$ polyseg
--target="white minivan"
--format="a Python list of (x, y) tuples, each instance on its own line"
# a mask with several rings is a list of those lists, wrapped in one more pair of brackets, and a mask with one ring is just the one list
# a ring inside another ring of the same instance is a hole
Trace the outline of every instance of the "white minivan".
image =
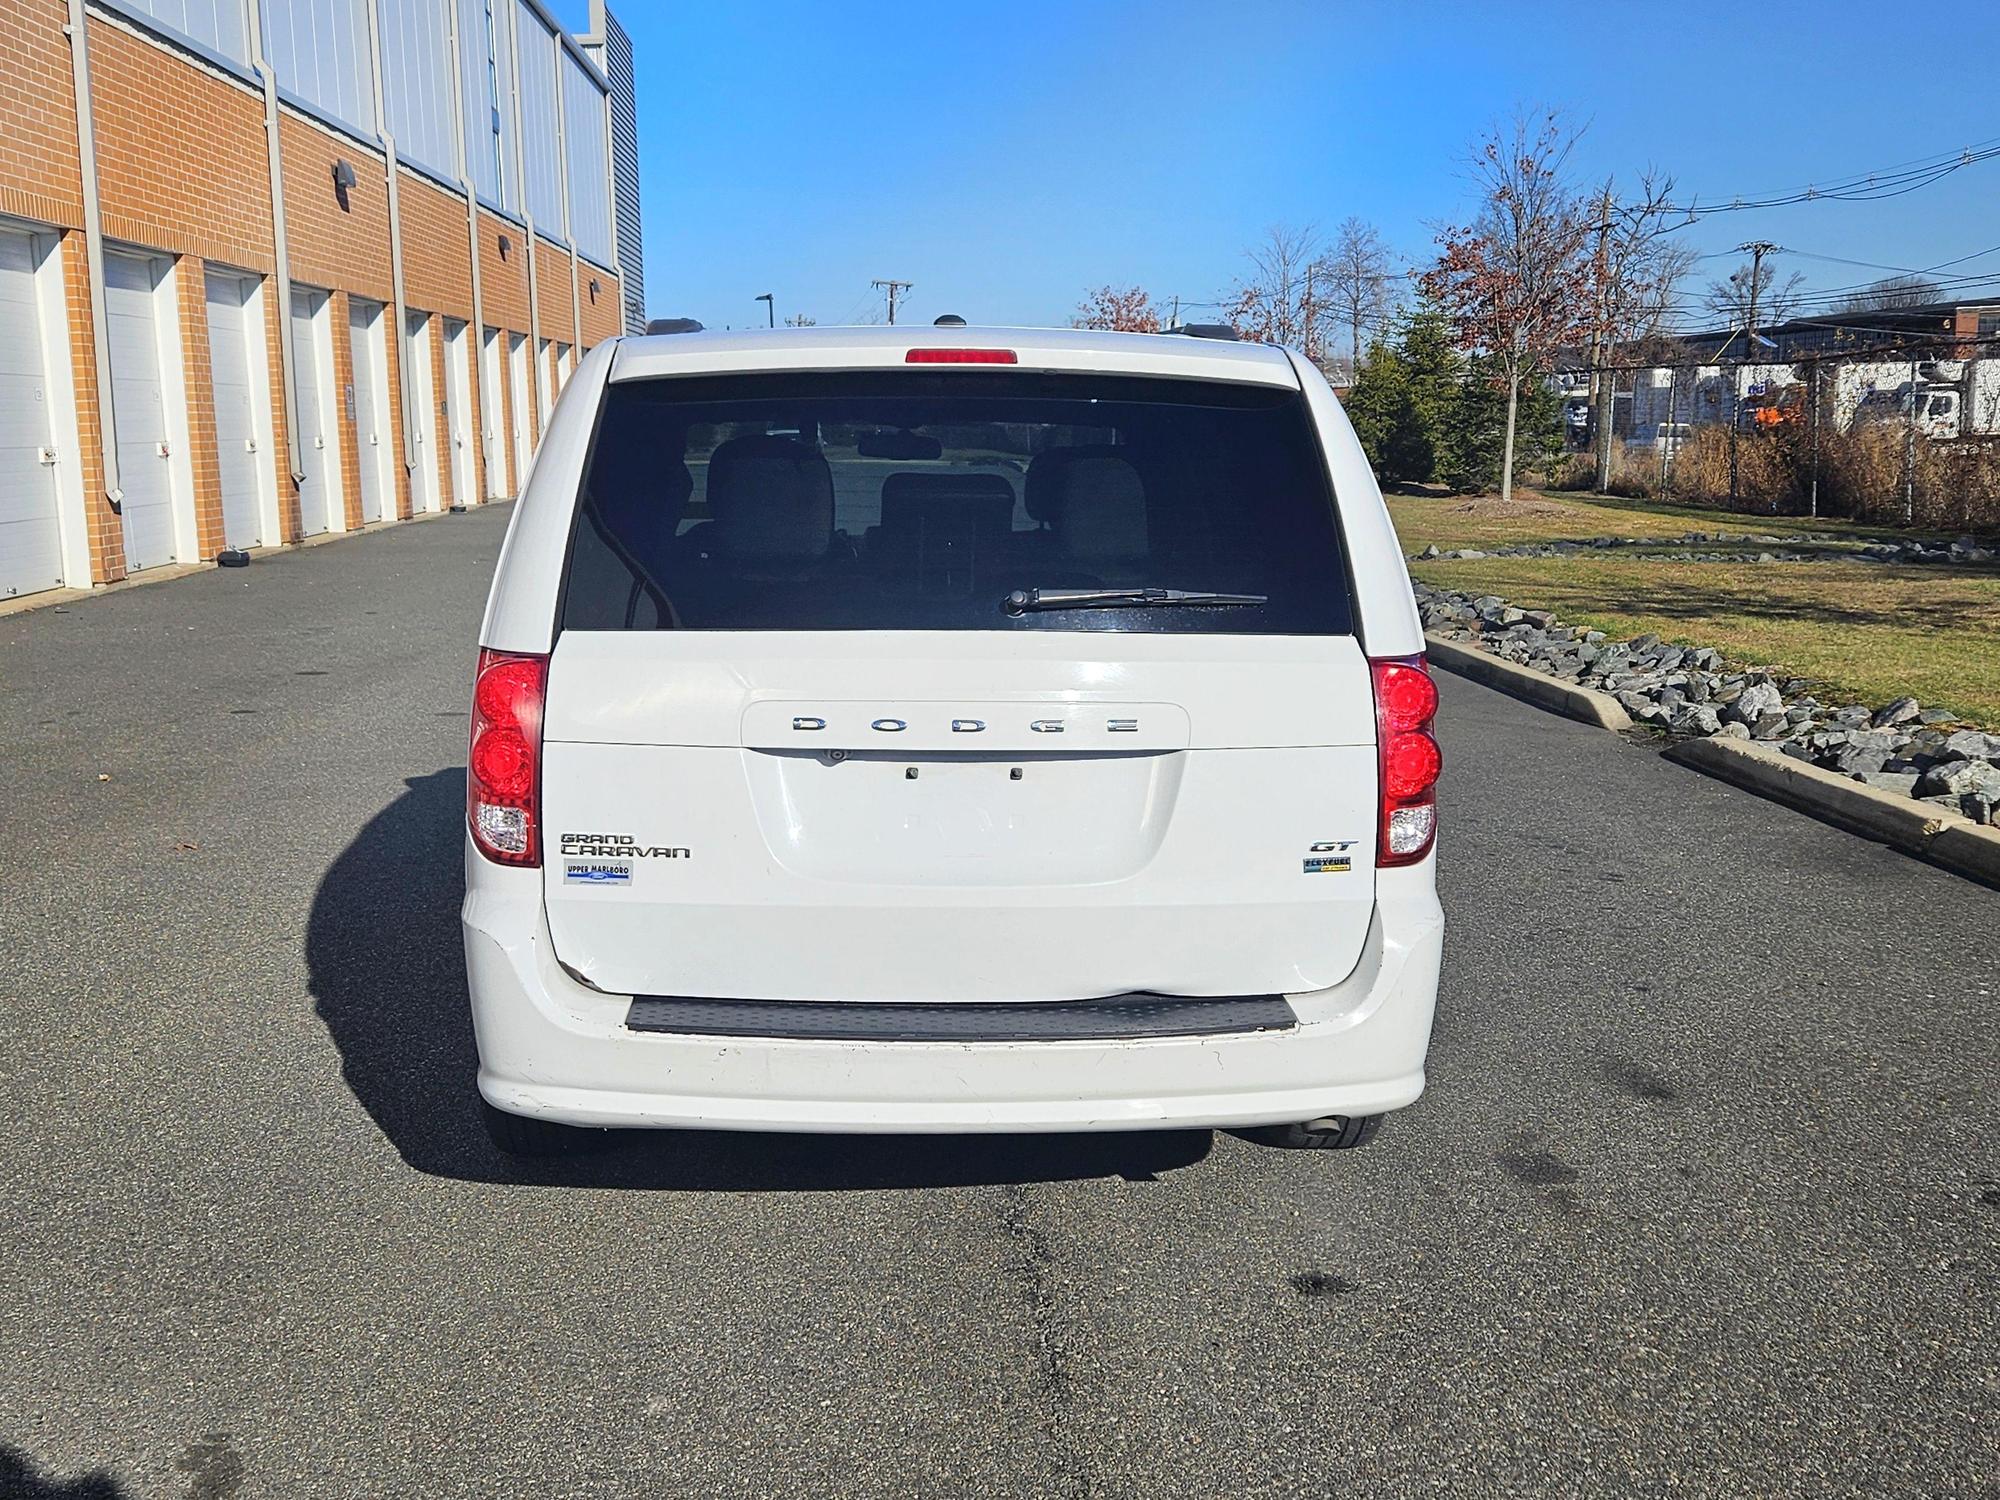
[(1358, 441), (1320, 372), (1286, 350), (1204, 337), (953, 327), (680, 334), (615, 340), (592, 350), (563, 394), (510, 524), (480, 635), (469, 754), (464, 943), (487, 1120), (497, 1146), (517, 1154), (567, 1150), (600, 1126), (847, 1132), (990, 1132), (1232, 1127), (1295, 1146), (1352, 1147), (1422, 1092), (1443, 926), (1434, 877), (1437, 698), (1399, 545)]

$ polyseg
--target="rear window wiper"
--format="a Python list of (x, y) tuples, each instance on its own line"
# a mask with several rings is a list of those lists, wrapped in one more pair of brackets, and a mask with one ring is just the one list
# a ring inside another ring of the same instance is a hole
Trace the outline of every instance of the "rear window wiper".
[(1012, 591), (1003, 601), (1003, 609), (1010, 615), (1019, 615), (1032, 610), (1053, 610), (1079, 608), (1136, 607), (1192, 605), (1261, 605), (1268, 602), (1268, 596), (1152, 587), (1102, 589), (1062, 589), (1038, 588)]

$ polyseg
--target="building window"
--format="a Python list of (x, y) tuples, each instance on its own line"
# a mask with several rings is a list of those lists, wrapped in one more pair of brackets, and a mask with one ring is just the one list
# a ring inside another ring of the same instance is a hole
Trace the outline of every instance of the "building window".
[(488, 139), (497, 197), (502, 201), (507, 201), (504, 184), (501, 135), (500, 93), (494, 40), (496, 21), (491, 0), (487, 0), (485, 10), (487, 45), (486, 72), (489, 130)]

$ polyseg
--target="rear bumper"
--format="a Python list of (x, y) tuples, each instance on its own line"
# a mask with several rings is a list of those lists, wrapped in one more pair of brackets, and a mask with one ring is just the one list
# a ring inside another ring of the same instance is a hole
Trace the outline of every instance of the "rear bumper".
[(539, 872), (495, 867), (469, 852), (463, 931), (483, 1096), (501, 1110), (580, 1125), (856, 1133), (1065, 1131), (1248, 1126), (1397, 1110), (1419, 1097), (1435, 1004), (1443, 925), (1429, 866), (1379, 872), (1377, 909), (1360, 962), (1347, 980), (1331, 989), (1288, 997), (1301, 1023), (1289, 1031), (1100, 1042), (929, 1043), (689, 1036), (630, 1031), (624, 1025), (630, 997), (608, 996), (575, 983), (555, 961), (543, 915)]

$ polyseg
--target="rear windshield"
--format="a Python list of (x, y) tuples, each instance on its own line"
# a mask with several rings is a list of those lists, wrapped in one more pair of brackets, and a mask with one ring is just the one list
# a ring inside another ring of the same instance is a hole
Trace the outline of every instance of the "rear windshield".
[[(950, 370), (751, 375), (620, 382), (608, 386), (573, 534), (562, 603), (562, 628), (588, 630), (1049, 630), (1350, 634), (1346, 576), (1324, 463), (1300, 391), (1191, 381)], [(1008, 610), (1014, 591), (1151, 587), (1262, 596), (1264, 603)]]

